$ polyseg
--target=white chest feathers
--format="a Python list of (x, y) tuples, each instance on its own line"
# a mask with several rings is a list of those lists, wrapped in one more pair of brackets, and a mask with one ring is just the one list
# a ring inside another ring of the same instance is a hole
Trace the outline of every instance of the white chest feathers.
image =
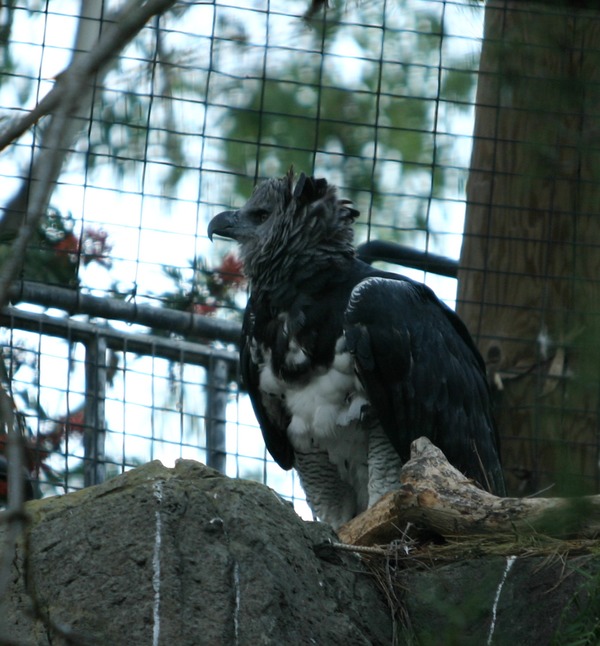
[[(330, 451), (335, 451), (339, 444), (354, 444), (365, 433), (359, 433), (358, 437), (354, 437), (360, 425), (362, 411), (368, 404), (364, 391), (354, 371), (354, 362), (352, 357), (346, 350), (342, 338), (336, 346), (345, 350), (336, 353), (331, 366), (313, 374), (307, 383), (287, 382), (274, 374), (269, 354), (265, 354), (266, 361), (261, 368), (259, 386), (261, 391), (269, 398), (274, 397), (280, 400), (291, 417), (288, 427), (288, 438), (296, 451), (308, 451), (320, 448)], [(289, 355), (299, 361), (302, 351), (290, 345)]]
[[(254, 347), (256, 358), (260, 355), (259, 372), (259, 386), (265, 408), (278, 420), (288, 419), (287, 436), (295, 451), (295, 465), (310, 505), (316, 515), (336, 528), (371, 505), (382, 495), (397, 486), (402, 461), (373, 414), (367, 411), (369, 404), (366, 394), (355, 372), (353, 358), (346, 349), (345, 339), (341, 337), (337, 342), (334, 358), (330, 366), (314, 371), (306, 382), (287, 381), (274, 373), (270, 353), (267, 349)], [(285, 360), (288, 366), (307, 364), (309, 359), (297, 342), (290, 342)], [(280, 415), (283, 406), (286, 415)]]
[[(373, 477), (369, 456), (374, 428), (365, 428), (363, 423), (368, 402), (364, 391), (354, 371), (354, 360), (345, 347), (344, 338), (337, 342), (334, 359), (331, 365), (313, 373), (308, 381), (303, 383), (287, 382), (273, 372), (270, 354), (263, 353), (264, 362), (261, 367), (259, 385), (264, 400), (284, 407), (289, 421), (286, 434), (295, 451), (295, 465), (310, 505), (316, 515), (336, 528), (370, 505), (383, 493)], [(287, 360), (303, 361), (302, 350), (290, 344)]]

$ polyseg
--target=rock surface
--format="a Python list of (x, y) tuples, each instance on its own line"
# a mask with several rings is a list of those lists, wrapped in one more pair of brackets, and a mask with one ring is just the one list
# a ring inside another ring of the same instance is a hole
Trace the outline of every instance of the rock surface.
[[(370, 557), (372, 569), (368, 569), (355, 554), (335, 549), (314, 549), (335, 536), (327, 525), (302, 521), (270, 488), (251, 481), (229, 479), (196, 462), (181, 461), (171, 470), (156, 461), (97, 486), (64, 496), (28, 503), (29, 539), (19, 543), (8, 590), (0, 602), (0, 646), (112, 645), (191, 646), (299, 646), (443, 645), (599, 643), (600, 637), (600, 561), (593, 543), (573, 557), (557, 543), (556, 553), (534, 557), (528, 545), (514, 545), (521, 557), (491, 556), (467, 543), (457, 549), (454, 562), (439, 559), (441, 546), (431, 548), (431, 556), (399, 560)], [(376, 580), (375, 571), (397, 605), (395, 627), (381, 583)], [(0, 526), (0, 546), (4, 547), (4, 526)]]
[(490, 556), (469, 558), (435, 567), (405, 570), (399, 573), (397, 587), (407, 591), (402, 600), (404, 610), (410, 620), (414, 642), (420, 646), (431, 646), (456, 644), (461, 646), (508, 645), (564, 646), (574, 644), (600, 644), (600, 559), (589, 554), (567, 557), (557, 554), (553, 556)]
[[(62, 637), (31, 615), (31, 597), (26, 593), (24, 572), (28, 569), (31, 589), (42, 613), (82, 644), (210, 645), (215, 646), (287, 644), (357, 645), (390, 644), (392, 635), (391, 615), (378, 586), (353, 554), (336, 555), (332, 562), (316, 556), (313, 546), (335, 536), (330, 528), (319, 523), (304, 523), (272, 490), (257, 483), (227, 478), (198, 463), (181, 460), (173, 470), (154, 462), (98, 486), (64, 496), (28, 503), (31, 516), (29, 550), (20, 543), (8, 594), (0, 602), (0, 642), (39, 646), (65, 642)], [(28, 551), (29, 568), (23, 559)]]

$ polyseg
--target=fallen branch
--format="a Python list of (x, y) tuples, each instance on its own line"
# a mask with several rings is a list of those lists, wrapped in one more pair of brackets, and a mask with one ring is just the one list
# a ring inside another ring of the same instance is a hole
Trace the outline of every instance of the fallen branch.
[(338, 535), (343, 542), (355, 545), (370, 545), (387, 543), (401, 536), (407, 523), (412, 523), (418, 528), (431, 531), (444, 537), (463, 535), (484, 535), (521, 536), (525, 534), (541, 534), (557, 537), (595, 537), (600, 535), (600, 495), (572, 498), (500, 498), (481, 489), (451, 465), (440, 450), (423, 436), (412, 443), (411, 458), (402, 469), (399, 489), (386, 494), (375, 505), (340, 528)]

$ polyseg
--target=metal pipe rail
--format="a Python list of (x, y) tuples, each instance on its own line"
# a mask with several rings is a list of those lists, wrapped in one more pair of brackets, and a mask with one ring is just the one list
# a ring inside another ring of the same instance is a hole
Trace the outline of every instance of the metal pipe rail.
[[(225, 427), (228, 384), (238, 375), (238, 352), (201, 343), (115, 329), (107, 324), (92, 323), (27, 311), (10, 306), (0, 309), (0, 326), (61, 338), (69, 342), (81, 343), (85, 349), (84, 470), (84, 485), (89, 486), (105, 481), (105, 450), (106, 422), (104, 408), (106, 393), (107, 351), (131, 352), (201, 366), (207, 370), (207, 383), (205, 416), (207, 465), (225, 473)], [(169, 330), (174, 320), (178, 330), (207, 331), (219, 337), (216, 331), (225, 329), (228, 339), (236, 328), (235, 324), (223, 326), (207, 326), (205, 320), (198, 325), (196, 319), (203, 317), (149, 307), (138, 308), (124, 302), (128, 307), (130, 319), (142, 320), (156, 328), (165, 326)], [(22, 290), (29, 296), (28, 300), (52, 302), (52, 307), (57, 307), (56, 299), (63, 305), (69, 305), (64, 292), (72, 292), (63, 288), (46, 288), (55, 298), (32, 298), (42, 293), (37, 287), (33, 290)], [(102, 308), (95, 297), (86, 297), (82, 309), (115, 313), (109, 306)], [(148, 310), (168, 314), (159, 317), (161, 325), (155, 325)]]

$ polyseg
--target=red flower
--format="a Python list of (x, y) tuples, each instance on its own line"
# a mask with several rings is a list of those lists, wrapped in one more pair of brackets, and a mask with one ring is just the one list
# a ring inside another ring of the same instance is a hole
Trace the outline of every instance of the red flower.
[(54, 245), (53, 248), (57, 254), (72, 254), (76, 257), (79, 253), (80, 249), (79, 241), (72, 233), (68, 233)]
[(193, 313), (203, 315), (205, 316), (213, 314), (218, 308), (214, 305), (203, 303), (197, 303), (193, 305)]
[(112, 247), (108, 242), (108, 235), (106, 231), (87, 228), (83, 232), (80, 240), (71, 232), (66, 232), (63, 237), (52, 246), (57, 255), (62, 256), (66, 256), (71, 263), (75, 264), (80, 256), (84, 267), (93, 262), (97, 262), (103, 266), (109, 268), (111, 263), (109, 257)]
[(84, 408), (82, 407), (79, 409), (71, 412), (69, 415), (60, 417), (57, 421), (58, 431), (59, 429), (59, 435), (63, 437), (71, 433), (83, 434), (85, 428), (84, 421)]
[(83, 254), (83, 262), (85, 266), (93, 262), (97, 262), (105, 267), (110, 267), (109, 256), (113, 246), (108, 243), (108, 233), (102, 229), (98, 230), (87, 228), (83, 232), (82, 238)]
[(234, 286), (240, 286), (246, 281), (242, 273), (242, 263), (236, 255), (230, 252), (224, 256), (220, 266), (216, 271), (220, 275), (223, 282), (232, 284)]

